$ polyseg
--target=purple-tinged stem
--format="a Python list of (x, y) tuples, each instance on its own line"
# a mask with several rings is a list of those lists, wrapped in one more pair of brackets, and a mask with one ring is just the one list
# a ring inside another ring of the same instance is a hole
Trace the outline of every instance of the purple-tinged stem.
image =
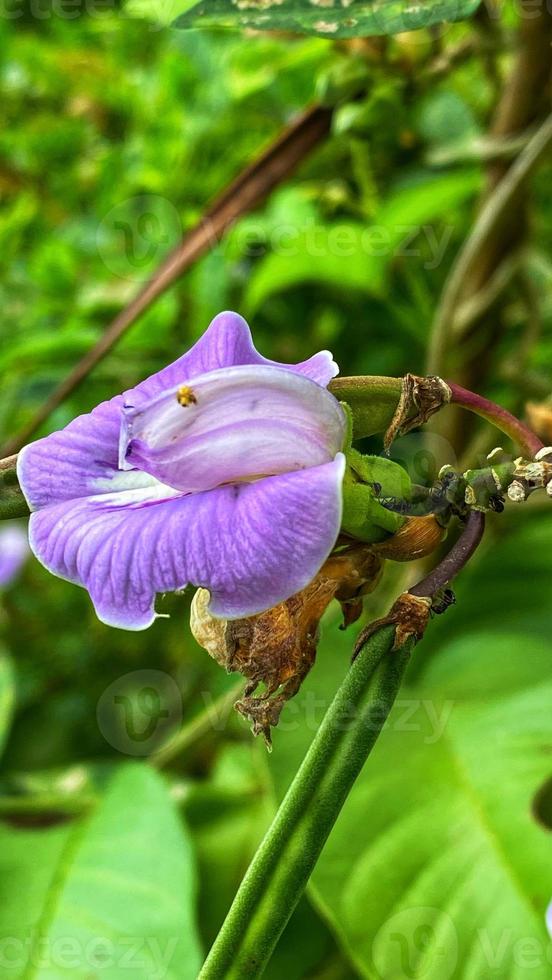
[(422, 580), (409, 589), (409, 594), (419, 597), (432, 597), (451, 582), (454, 577), (463, 569), (481, 542), (485, 526), (485, 514), (478, 511), (471, 511), (461, 534), (453, 547), (437, 566)]
[(505, 409), (493, 402), (453, 382), (447, 381), (451, 394), (450, 404), (454, 404), (478, 415), (493, 424), (511, 439), (518, 444), (524, 455), (531, 459), (542, 449), (544, 445), (537, 435), (517, 418)]

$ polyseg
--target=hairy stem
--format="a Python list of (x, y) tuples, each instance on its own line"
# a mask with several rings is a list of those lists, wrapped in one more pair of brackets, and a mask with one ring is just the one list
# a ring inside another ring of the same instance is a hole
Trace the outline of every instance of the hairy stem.
[[(397, 650), (392, 649), (397, 635), (393, 625), (384, 625), (368, 637), (337, 693), (242, 883), (226, 919), (200, 974), (200, 980), (242, 980), (261, 976), (281, 934), (300, 898), (326, 841), (353, 785), (372, 749), (393, 705), (409, 661), (415, 639), (410, 638)], [(480, 542), (484, 526), (484, 515), (474, 512), (470, 516), (458, 541), (433, 572), (410, 590), (411, 595), (431, 596), (451, 580), (467, 563)]]
[(453, 547), (437, 566), (419, 582), (409, 589), (409, 594), (420, 597), (430, 597), (449, 584), (458, 573), (467, 563), (481, 542), (485, 527), (485, 516), (482, 512), (472, 511), (467, 520), (462, 533)]
[(349, 670), (326, 715), (294, 780), (241, 885), (228, 915), (200, 974), (201, 980), (260, 977), (285, 926), (300, 898), (320, 853), (347, 796), (374, 744), (394, 701), (409, 658), (412, 643), (395, 653), (390, 654), (395, 631), (387, 626), (374, 635)]

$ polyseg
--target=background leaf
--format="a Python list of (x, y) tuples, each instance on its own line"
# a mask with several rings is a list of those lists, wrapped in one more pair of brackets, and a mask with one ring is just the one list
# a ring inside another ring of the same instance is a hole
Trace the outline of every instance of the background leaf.
[[(142, 318), (47, 422), (43, 435), (164, 366), (188, 348), (222, 307), (250, 313), (256, 344), (266, 357), (297, 362), (326, 347), (333, 351), (343, 374), (424, 374), (429, 327), (451, 263), (471, 229), (487, 167), (482, 151), (503, 85), (516, 59), (516, 5), (497, 9), (492, 43), (482, 42), (480, 19), (345, 44), (289, 31), (153, 29), (112, 5), (90, 0), (77, 15), (38, 17), (31, 7), (0, 19), (2, 128), (0, 132), (0, 434), (3, 442), (25, 424), (208, 204), (304, 107), (320, 98), (337, 107), (331, 134), (268, 200), (241, 221)], [(139, 756), (145, 747), (131, 740), (112, 692), (142, 691), (143, 671), (164, 672), (154, 747), (234, 683), (188, 635), (189, 594), (159, 597), (158, 611), (170, 614), (142, 633), (111, 630), (97, 620), (85, 591), (55, 578), (31, 558), (16, 585), (0, 597), (0, 641), (12, 655), (16, 684), (4, 688), (16, 702), (2, 758), (0, 955), (15, 952), (1, 938), (31, 933), (73, 828), (86, 839), (88, 823), (72, 816), (99, 798), (102, 813), (106, 777), (121, 765), (121, 750)], [(458, 580), (458, 606), (435, 620), (413, 659), (408, 688), (439, 706), (451, 701), (467, 712), (459, 744), (469, 762), (468, 723), (482, 745), (495, 745), (494, 768), (481, 767), (494, 807), (512, 811), (508, 782), (516, 799), (533, 791), (521, 755), (525, 743), (537, 784), (550, 757), (527, 731), (505, 781), (500, 736), (504, 707), (545, 683), (545, 664), (550, 658), (551, 532), (543, 510), (529, 505), (491, 520), (481, 560)], [(233, 715), (171, 761), (169, 786), (155, 781), (159, 807), (168, 809), (193, 848), (198, 880), (193, 897), (184, 894), (180, 936), (191, 901), (203, 950), (212, 938), (275, 804), (264, 749), (253, 745), (247, 724)], [(321, 897), (321, 887), (296, 911), (279, 945), (269, 979), (347, 980), (372, 970), (373, 980), (413, 980), (406, 948), (399, 978), (396, 960), (367, 964), (377, 926), (371, 893), (366, 898), (362, 856), (384, 833), (370, 807), (353, 799), (350, 838), (340, 833), (341, 848), (359, 862), (352, 909), (347, 874), (330, 874), (340, 855), (329, 849), (322, 869), (331, 894)], [(547, 162), (532, 181), (526, 275), (536, 294), (541, 326), (536, 331), (516, 283), (510, 283), (491, 319), (493, 346), (482, 331), (451, 351), (450, 377), (463, 378), (467, 362), (485, 366), (481, 391), (521, 414), (526, 399), (541, 400), (552, 392), (551, 166)], [(341, 635), (330, 616), (318, 659), (302, 698), (286, 706), (269, 764), (287, 783), (347, 667), (353, 634)], [(153, 855), (168, 847), (186, 878), (181, 837), (169, 832), (145, 789), (127, 782), (128, 798), (103, 828), (119, 845), (95, 851), (97, 867), (119, 870), (120, 854), (142, 880), (159, 880), (142, 847), (151, 838)], [(385, 804), (390, 833), (419, 793), (414, 743), (424, 736), (406, 730), (400, 771), (387, 773)], [(440, 740), (420, 748), (436, 810), (465, 820), (466, 810), (453, 767), (444, 768)], [(291, 255), (285, 249), (288, 227), (320, 229), (323, 244), (342, 226), (354, 228), (352, 255), (312, 255), (306, 234)], [(372, 257), (361, 250), (363, 230), (427, 224), (408, 247)], [(399, 27), (406, 4), (340, 4), (307, 7), (313, 21), (384, 11)], [(439, 847), (444, 833), (434, 819), (421, 826), (412, 807), (410, 825), (401, 825), (403, 854), (433, 861), (425, 839), (431, 827)], [(486, 922), (470, 892), (458, 896), (459, 949), (464, 951)], [(377, 592), (367, 599), (367, 615), (380, 615), (400, 588), (400, 570), (390, 565)], [(184, 11), (178, 0), (131, 0), (135, 14), (165, 23)], [(291, 10), (288, 2), (263, 9), (207, 1), (203, 18), (220, 8), (233, 18), (281, 16)], [(439, 462), (461, 457), (476, 430), (468, 425), (439, 443)], [(161, 906), (144, 910), (130, 888), (112, 916), (148, 914), (158, 928)], [(518, 980), (528, 949), (513, 946), (507, 933), (503, 974)], [(426, 441), (413, 433), (405, 452), (423, 479)], [(544, 834), (552, 809), (544, 781), (534, 809)], [(524, 862), (535, 831), (513, 818)], [(547, 858), (533, 873), (538, 901), (549, 885)], [(380, 872), (386, 890), (398, 864), (398, 846)], [(396, 953), (402, 942), (384, 931), (377, 943)], [(420, 951), (429, 932), (422, 920), (413, 938)], [(69, 818), (51, 810), (51, 798), (72, 811)], [(350, 963), (366, 909), (358, 961)], [(109, 725), (99, 709), (110, 691)], [(530, 706), (536, 720), (543, 717), (536, 694)], [(485, 724), (470, 713), (485, 702)], [(501, 670), (487, 663), (491, 643)], [(446, 6), (438, 1), (429, 12), (438, 19)], [(431, 7), (426, 0), (416, 10), (424, 18)], [(173, 906), (162, 905), (173, 930)], [(405, 883), (396, 881), (399, 907)]]
[(110, 980), (118, 980), (127, 967), (139, 978), (196, 978), (200, 957), (193, 910), (195, 879), (190, 845), (162, 779), (143, 765), (127, 765), (114, 775), (101, 802), (90, 817), (46, 829), (25, 829), (3, 825), (0, 830), (1, 897), (0, 906), (0, 934), (8, 944), (11, 975), (42, 980), (60, 980), (68, 975), (104, 976)]
[[(434, 176), (430, 179), (414, 181), (412, 185), (397, 189), (384, 199), (368, 224), (359, 222), (328, 223), (305, 218), (305, 224), (297, 223), (297, 212), (289, 212), (286, 223), (283, 213), (279, 211), (279, 229), (284, 230), (281, 249), (270, 253), (258, 263), (249, 281), (245, 297), (246, 306), (252, 316), (273, 293), (310, 282), (341, 292), (354, 290), (377, 297), (384, 291), (387, 271), (393, 262), (405, 257), (405, 251), (419, 250), (419, 240), (429, 228), (439, 241), (446, 235), (456, 211), (471, 197), (479, 184), (477, 172), (467, 171)], [(266, 229), (268, 243), (272, 239), (271, 229)], [(275, 222), (272, 232), (276, 238), (278, 226)]]
[(477, 9), (479, 0), (424, 0), (414, 3), (409, 0), (351, 0), (347, 3), (331, 3), (309, 0), (282, 0), (278, 3), (267, 3), (262, 0), (248, 0), (247, 4), (236, 4), (231, 0), (204, 0), (188, 10), (187, 3), (184, 12), (176, 21), (175, 26), (184, 28), (217, 26), (232, 27), (251, 27), (266, 30), (288, 30), (334, 38), (347, 38), (359, 36), (391, 34), (427, 27), (447, 21), (459, 20), (469, 16)]

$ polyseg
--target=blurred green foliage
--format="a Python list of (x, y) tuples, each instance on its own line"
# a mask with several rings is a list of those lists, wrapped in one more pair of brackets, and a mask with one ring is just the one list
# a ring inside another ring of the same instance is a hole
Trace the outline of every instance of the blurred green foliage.
[[(284, 714), (271, 761), (235, 715), (219, 718), (169, 764), (166, 778), (153, 775), (145, 760), (176, 730), (206, 709), (234, 683), (192, 642), (187, 623), (189, 596), (161, 597), (158, 610), (168, 614), (143, 635), (110, 630), (95, 619), (87, 595), (29, 561), (19, 582), (1, 596), (0, 734), (5, 740), (1, 789), (2, 938), (32, 936), (11, 976), (66, 977), (67, 968), (35, 958), (41, 936), (51, 960), (57, 939), (77, 938), (78, 975), (129, 976), (119, 962), (82, 961), (89, 937), (139, 937), (163, 944), (177, 939), (167, 976), (193, 976), (201, 953), (212, 941), (245, 869), (348, 661), (352, 636), (339, 639), (333, 611), (326, 624), (320, 658), (300, 697)], [(8, 436), (24, 423), (136, 291), (207, 204), (302, 107), (365, 52), (319, 39), (260, 34), (176, 32), (93, 7), (71, 19), (46, 6), (46, 17), (0, 18), (0, 94), (5, 122), (0, 136), (1, 435)], [(323, 855), (312, 889), (293, 916), (266, 976), (274, 978), (404, 977), (396, 948), (372, 943), (392, 914), (414, 907), (444, 909), (457, 933), (459, 954), (451, 972), (421, 943), (411, 964), (421, 979), (546, 976), (514, 963), (515, 941), (533, 937), (545, 952), (544, 904), (552, 889), (545, 858), (551, 824), (530, 810), (549, 772), (550, 602), (552, 526), (537, 506), (493, 522), (485, 554), (459, 584), (459, 606), (437, 622), (417, 653), (406, 698), (453, 706), (449, 742), (426, 743), (423, 730), (387, 733)], [(277, 360), (299, 360), (328, 345), (346, 374), (423, 372), (430, 323), (448, 268), (470, 228), (484, 176), (477, 141), (485, 133), (498, 88), (484, 58), (468, 57), (441, 77), (426, 71), (431, 59), (469, 37), (473, 27), (456, 24), (436, 39), (425, 33), (390, 40), (385, 57), (364, 59), (360, 94), (340, 89), (332, 136), (262, 208), (245, 218), (149, 311), (48, 423), (51, 430), (174, 359), (198, 337), (216, 312), (230, 306), (250, 316), (258, 348)], [(541, 312), (537, 331), (517, 290), (506, 292), (503, 330), (489, 360), (486, 390), (513, 408), (552, 390), (551, 213), (548, 165), (535, 180), (532, 237), (525, 264)], [(513, 934), (496, 970), (482, 968), (476, 931), (490, 923), (489, 942), (494, 950), (504, 928)], [(417, 479), (427, 477), (427, 453), (416, 435), (398, 446)], [(395, 566), (368, 605), (379, 614), (402, 586)], [(467, 447), (438, 443), (444, 462)], [(132, 976), (155, 977), (147, 958)], [(451, 371), (464, 356), (451, 348)], [(421, 918), (420, 928), (449, 928)]]

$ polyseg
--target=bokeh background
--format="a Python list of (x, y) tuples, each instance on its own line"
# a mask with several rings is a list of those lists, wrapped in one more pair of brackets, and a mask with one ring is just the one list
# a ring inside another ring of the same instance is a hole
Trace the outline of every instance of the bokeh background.
[[(328, 76), (362, 62), (369, 79), (359, 101), (341, 99), (329, 138), (252, 214), (243, 218), (142, 317), (41, 430), (49, 432), (176, 358), (195, 341), (220, 309), (235, 308), (250, 320), (258, 349), (276, 360), (298, 360), (329, 346), (345, 374), (424, 373), (433, 315), (451, 264), (473, 226), (491, 152), (484, 138), (516, 54), (518, 22), (511, 8), (489, 28), (482, 20), (369, 44), (254, 32), (172, 30), (105, 7), (46, 8), (0, 18), (0, 195), (0, 435), (6, 440), (23, 426), (227, 183), (304, 107), (329, 89)], [(226, 912), (244, 871), (347, 666), (354, 633), (339, 633), (337, 609), (326, 617), (318, 662), (296, 701), (285, 710), (271, 757), (228, 706), (235, 683), (190, 639), (188, 594), (160, 598), (162, 617), (144, 634), (111, 630), (96, 620), (86, 592), (52, 577), (32, 558), (0, 596), (0, 728), (4, 742), (0, 791), (0, 959), (8, 977), (193, 977)], [(415, 657), (407, 687), (320, 860), (307, 896), (294, 914), (266, 975), (271, 978), (422, 980), (551, 977), (552, 959), (544, 912), (552, 894), (552, 640), (552, 512), (544, 497), (491, 520), (486, 543), (458, 584), (458, 605), (434, 623)], [(533, 179), (529, 233), (485, 326), (460, 340), (447, 339), (446, 372), (523, 414), (527, 403), (543, 405), (552, 391), (551, 161)], [(433, 437), (409, 436), (393, 450), (419, 481), (430, 481), (445, 460), (474, 466), (498, 441), (488, 430), (455, 421), (431, 426)], [(380, 614), (416, 571), (390, 566), (367, 614)], [(438, 60), (475, 38), (480, 46), (439, 72)], [(361, 237), (369, 228), (383, 230), (379, 248)]]

